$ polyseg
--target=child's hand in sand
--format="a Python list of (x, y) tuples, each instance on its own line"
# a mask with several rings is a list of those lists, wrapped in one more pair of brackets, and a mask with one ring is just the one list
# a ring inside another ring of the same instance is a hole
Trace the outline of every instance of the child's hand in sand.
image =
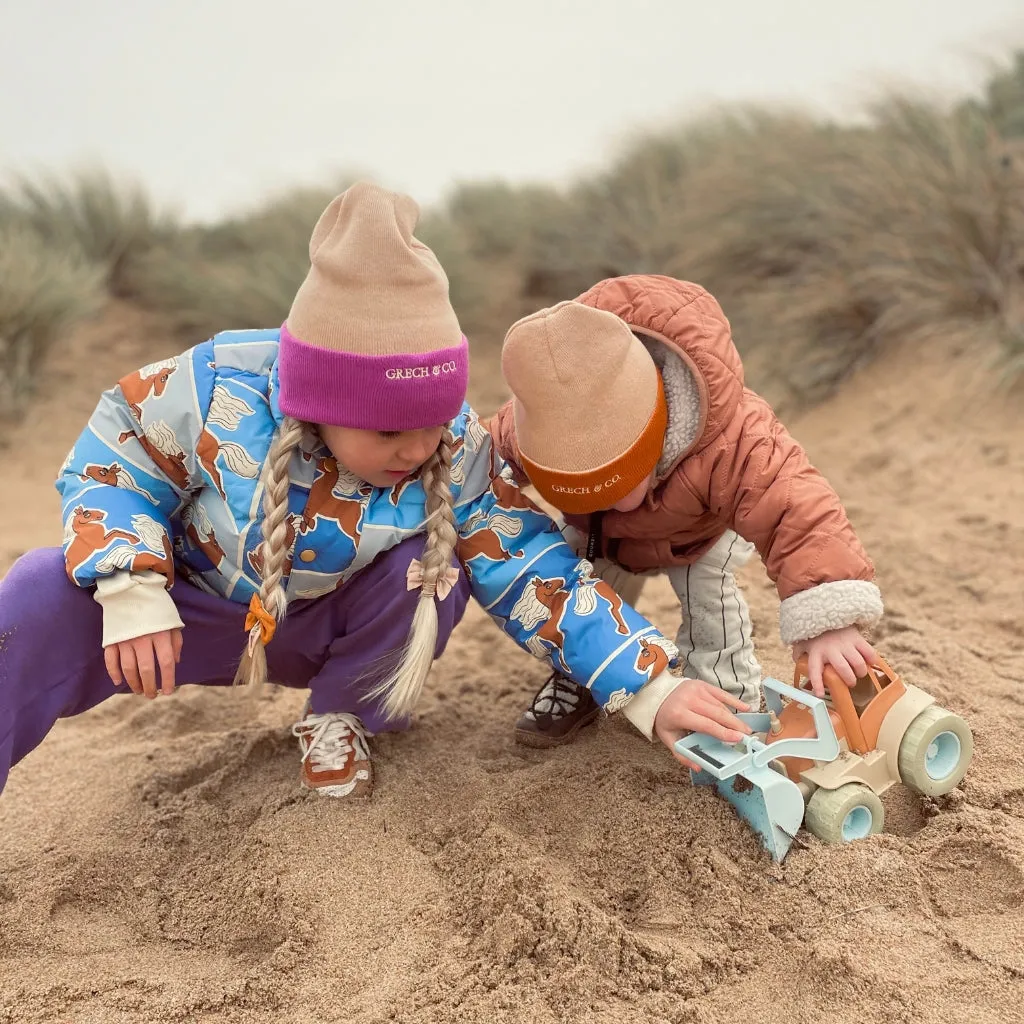
[(751, 732), (750, 728), (735, 717), (732, 710), (749, 711), (749, 706), (722, 689), (700, 680), (686, 679), (663, 702), (655, 719), (654, 732), (683, 765), (694, 770), (700, 770), (698, 766), (675, 752), (672, 745), (689, 731), (706, 733), (726, 743), (738, 743), (743, 735)]
[(179, 660), (182, 647), (182, 630), (178, 628), (145, 635), (104, 647), (104, 659), (108, 673), (115, 686), (125, 682), (135, 694), (143, 694), (152, 700), (158, 695), (156, 672), (159, 666), (162, 693), (166, 695), (173, 693), (175, 686), (175, 666)]
[(868, 673), (868, 664), (876, 664), (878, 655), (873, 648), (854, 626), (828, 631), (813, 639), (793, 644), (793, 657), (795, 662), (805, 653), (808, 658), (808, 675), (814, 695), (824, 697), (823, 672), (825, 664), (831, 665), (848, 686), (853, 687), (858, 679)]

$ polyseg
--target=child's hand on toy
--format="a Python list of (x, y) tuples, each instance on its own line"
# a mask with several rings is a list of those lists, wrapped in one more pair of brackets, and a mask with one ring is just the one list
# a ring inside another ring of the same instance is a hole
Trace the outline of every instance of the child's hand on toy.
[(808, 675), (813, 693), (819, 697), (824, 697), (823, 671), (825, 665), (831, 665), (846, 684), (852, 688), (858, 679), (867, 674), (869, 665), (877, 662), (878, 655), (856, 627), (850, 627), (828, 631), (810, 640), (802, 641), (792, 646), (794, 662), (806, 653), (808, 660)]
[(749, 711), (749, 706), (720, 688), (699, 680), (685, 679), (662, 704), (655, 719), (654, 730), (659, 739), (672, 751), (674, 757), (688, 768), (699, 771), (700, 767), (674, 751), (673, 744), (688, 732), (702, 732), (728, 743), (737, 743), (752, 729), (735, 717), (732, 710)]
[(166, 695), (172, 694), (175, 687), (175, 665), (179, 662), (182, 645), (182, 632), (179, 628), (145, 635), (104, 647), (104, 659), (108, 673), (114, 685), (127, 684), (133, 692), (153, 699), (158, 695), (156, 671), (159, 666), (162, 692)]

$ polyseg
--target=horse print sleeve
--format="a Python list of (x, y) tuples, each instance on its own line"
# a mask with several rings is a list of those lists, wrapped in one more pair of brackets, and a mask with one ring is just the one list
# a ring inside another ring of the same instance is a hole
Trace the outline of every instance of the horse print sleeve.
[(87, 586), (119, 571), (141, 572), (154, 569), (173, 583), (173, 563), (170, 521), (202, 482), (198, 472), (196, 450), (209, 407), (213, 384), (213, 345), (209, 341), (180, 356), (149, 365), (121, 379), (116, 386), (104, 393), (87, 425), (66, 458), (55, 484), (61, 495), (66, 571), (73, 584)]
[(475, 454), (485, 456), (488, 471), (486, 487), (470, 487), (477, 466), (468, 465), (461, 475), (462, 499), (455, 505), (458, 530), (457, 556), (469, 580), (475, 598), (514, 641), (535, 656), (548, 661), (552, 668), (590, 690), (597, 701), (609, 712), (621, 709), (642, 686), (665, 670), (676, 655), (675, 646), (620, 598), (606, 582), (594, 576), (592, 564), (574, 555), (552, 520), (525, 496), (513, 482), (509, 471), (491, 449), (489, 437)]

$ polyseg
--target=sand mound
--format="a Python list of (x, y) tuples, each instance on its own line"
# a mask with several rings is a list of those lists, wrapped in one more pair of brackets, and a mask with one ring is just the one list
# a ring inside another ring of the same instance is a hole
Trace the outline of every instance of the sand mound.
[[(721, 802), (690, 784), (669, 757), (614, 720), (570, 748), (546, 754), (514, 747), (509, 725), (544, 673), (473, 609), (434, 676), (414, 732), (377, 740), (378, 790), (369, 806), (346, 806), (301, 793), (290, 727), (304, 695), (275, 689), (259, 700), (194, 688), (152, 705), (123, 697), (66, 722), (14, 772), (0, 803), (0, 1024), (147, 1022), (547, 1022), (903, 1022), (1020, 1020), (1024, 988), (1024, 759), (1013, 728), (1024, 723), (1024, 592), (1024, 456), (1019, 415), (990, 394), (952, 338), (931, 348), (935, 369), (922, 369), (919, 350), (893, 355), (864, 373), (834, 401), (791, 425), (842, 494), (877, 563), (888, 610), (878, 644), (905, 674), (971, 721), (977, 758), (962, 790), (935, 802), (898, 790), (887, 798), (888, 834), (839, 850), (808, 839), (778, 868)], [(121, 306), (53, 357), (36, 415), (7, 433), (0, 572), (22, 551), (59, 538), (53, 473), (104, 386), (121, 373), (166, 352), (155, 324)], [(759, 565), (744, 576), (766, 669), (781, 676), (789, 670), (776, 636), (777, 600)], [(658, 581), (648, 586), (640, 608), (665, 628), (675, 628), (672, 592)], [(478, 361), (477, 402), (485, 410), (500, 397), (485, 361)]]

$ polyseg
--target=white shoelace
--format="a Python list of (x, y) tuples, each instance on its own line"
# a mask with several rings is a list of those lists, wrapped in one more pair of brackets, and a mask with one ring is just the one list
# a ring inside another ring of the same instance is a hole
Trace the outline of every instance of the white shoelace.
[(533, 701), (529, 710), (535, 719), (537, 714), (548, 714), (555, 718), (565, 717), (575, 711), (579, 702), (580, 696), (577, 687), (557, 674), (553, 674), (546, 682)]
[(315, 770), (331, 771), (343, 769), (348, 755), (354, 751), (356, 760), (368, 760), (367, 732), (358, 718), (350, 713), (328, 713), (324, 714), (308, 714), (301, 720), (293, 725), (292, 732), (299, 739), (303, 752), (302, 762), (309, 760)]

